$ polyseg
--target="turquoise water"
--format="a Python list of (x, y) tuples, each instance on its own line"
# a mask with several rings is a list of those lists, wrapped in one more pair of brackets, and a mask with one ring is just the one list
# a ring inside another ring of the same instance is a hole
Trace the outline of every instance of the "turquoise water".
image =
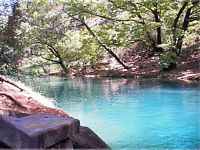
[(193, 84), (170, 81), (158, 80), (144, 80), (122, 79), (84, 79), (78, 78), (68, 79), (54, 78), (41, 83), (36, 83), (35, 87), (42, 91), (46, 95), (55, 99), (56, 99), (58, 107), (69, 113), (73, 117), (80, 119), (82, 125), (90, 127), (93, 130), (114, 149), (199, 149), (200, 145), (200, 128), (200, 88), (199, 84)]

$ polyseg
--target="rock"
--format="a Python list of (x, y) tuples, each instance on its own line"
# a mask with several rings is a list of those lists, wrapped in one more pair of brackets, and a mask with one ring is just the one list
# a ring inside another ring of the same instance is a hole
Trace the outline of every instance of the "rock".
[(10, 147), (0, 141), (0, 149), (12, 149)]
[(104, 141), (93, 132), (90, 128), (86, 127), (81, 127), (79, 133), (73, 137), (74, 148), (77, 149), (75, 148), (88, 149), (111, 149)]
[(177, 78), (180, 80), (186, 80), (184, 81), (190, 80), (194, 80), (199, 81), (200, 79), (200, 73), (193, 74), (189, 73), (186, 74)]
[(16, 118), (7, 116), (0, 116), (0, 141), (12, 148), (46, 148), (56, 144), (73, 136), (74, 135), (79, 133), (80, 124), (79, 120), (68, 117), (63, 117), (48, 115), (40, 114), (42, 115), (33, 115), (25, 117), (20, 118)]

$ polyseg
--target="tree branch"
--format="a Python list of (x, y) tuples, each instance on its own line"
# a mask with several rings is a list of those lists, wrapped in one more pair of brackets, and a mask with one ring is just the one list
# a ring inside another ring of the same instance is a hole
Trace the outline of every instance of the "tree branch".
[(173, 29), (176, 29), (177, 28), (177, 24), (180, 17), (186, 7), (188, 3), (188, 1), (185, 1), (183, 5), (180, 9), (175, 19), (174, 18)]
[(4, 78), (5, 77), (0, 76), (0, 80), (1, 82), (5, 82), (12, 85), (17, 88), (21, 90), (21, 91), (25, 91), (27, 90), (23, 89), (20, 87), (15, 83)]
[(96, 16), (102, 18), (106, 20), (112, 21), (123, 22), (129, 22), (130, 21), (131, 22), (142, 23), (137, 20), (133, 19), (118, 19), (106, 16), (98, 14), (96, 14), (88, 10), (84, 9), (74, 6), (75, 9), (79, 11), (81, 10), (82, 12), (87, 13), (91, 15)]
[[(137, 5), (135, 3), (131, 2), (131, 4), (134, 8), (136, 10), (136, 14), (139, 19), (141, 20), (140, 22), (144, 27), (145, 29), (146, 23), (144, 20), (144, 19), (140, 13), (140, 11), (138, 9)], [(156, 51), (160, 48), (157, 47), (157, 43), (151, 35), (151, 33), (147, 30), (145, 31), (148, 38), (151, 42), (152, 48), (153, 46), (154, 51)], [(158, 29), (158, 34), (161, 36), (161, 28)], [(158, 22), (159, 21), (160, 21), (158, 17), (158, 14), (155, 15), (157, 16), (155, 16)], [(160, 45), (161, 41), (161, 37), (160, 37), (159, 37), (158, 42)], [(114, 4), (114, 1), (112, 0), (108, 0), (113, 4)], [(155, 13), (155, 10), (150, 9), (151, 12), (152, 10), (152, 13)]]
[(57, 57), (59, 57), (59, 53), (57, 51), (52, 45), (48, 44), (46, 45), (48, 46), (50, 51)]
[(58, 56), (55, 50), (50, 47), (49, 46), (48, 44), (48, 48), (52, 53), (55, 57), (59, 57)]
[(93, 37), (94, 37), (101, 47), (102, 47), (110, 54), (115, 58), (117, 62), (121, 64), (125, 69), (129, 69), (130, 67), (124, 64), (116, 54), (104, 44), (100, 41), (100, 40), (95, 34), (92, 30), (85, 22), (83, 19), (78, 19), (86, 28)]

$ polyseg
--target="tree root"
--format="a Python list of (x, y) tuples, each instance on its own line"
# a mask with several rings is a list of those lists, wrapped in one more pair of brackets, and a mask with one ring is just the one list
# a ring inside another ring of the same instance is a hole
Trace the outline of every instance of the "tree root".
[(16, 104), (18, 106), (26, 109), (28, 109), (24, 106), (19, 102), (11, 95), (3, 92), (0, 92), (0, 95), (6, 96), (8, 98)]
[[(18, 84), (5, 78), (0, 75), (0, 83), (3, 83), (1, 84), (0, 87), (5, 85), (2, 84), (5, 82), (15, 87), (21, 91), (16, 90), (13, 92), (11, 87), (10, 91), (11, 91), (9, 94), (9, 89), (7, 89), (4, 91), (3, 92), (4, 88), (0, 89), (0, 101), (3, 101), (4, 98), (9, 101), (9, 99), (13, 103), (12, 107), (8, 105), (5, 104), (5, 109), (0, 106), (0, 110), (7, 111), (5, 110), (11, 111), (17, 114), (19, 111), (19, 113), (32, 114), (42, 114), (40, 113), (46, 114), (50, 114), (60, 116), (68, 116), (66, 113), (61, 110), (48, 107), (43, 105), (33, 98), (31, 97), (31, 93), (30, 93), (24, 89), (17, 85)], [(20, 96), (20, 95), (22, 91), (26, 92), (24, 94), (28, 93), (26, 94), (29, 94), (24, 97), (25, 96)], [(16, 98), (15, 96), (16, 94)], [(24, 101), (21, 101), (22, 100)], [(4, 103), (3, 104), (4, 106)]]
[(19, 91), (25, 91), (27, 90), (23, 89), (20, 87), (15, 83), (4, 78), (5, 77), (0, 76), (0, 80), (1, 82), (5, 82), (12, 85), (17, 88), (21, 90)]

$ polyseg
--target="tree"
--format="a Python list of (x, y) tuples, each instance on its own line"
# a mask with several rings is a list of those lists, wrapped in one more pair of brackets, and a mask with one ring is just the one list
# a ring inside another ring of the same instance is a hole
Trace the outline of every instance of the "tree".
[[(12, 55), (9, 60), (13, 57), (20, 61), (16, 61), (17, 66), (21, 62), (20, 66), (22, 70), (26, 70), (38, 67), (36, 72), (40, 72), (40, 68), (46, 69), (45, 67), (56, 63), (63, 71), (66, 75), (72, 69), (80, 70), (89, 65), (94, 65), (100, 58), (104, 51), (114, 58), (125, 68), (130, 69), (123, 61), (120, 56), (129, 46), (136, 42), (142, 42), (149, 46), (145, 49), (149, 57), (154, 56), (159, 56), (159, 62), (163, 69), (167, 70), (175, 67), (182, 48), (185, 44), (186, 35), (196, 32), (195, 28), (199, 22), (199, 0), (172, 1), (168, 0), (137, 0), (133, 1), (125, 0), (90, 0), (71, 0), (67, 1), (61, 0), (57, 1), (43, 0), (35, 1), (20, 1), (20, 18), (18, 22), (12, 21), (17, 14), (12, 12), (6, 24), (2, 25), (1, 36), (4, 35), (2, 49), (3, 55), (10, 56), (10, 52), (21, 55)], [(15, 48), (10, 51), (4, 51), (8, 46), (10, 50), (10, 43)], [(12, 22), (15, 22), (16, 26), (14, 28)], [(24, 54), (23, 59), (19, 57)], [(19, 9), (12, 9), (17, 12)], [(2, 61), (4, 65), (8, 63)]]
[[(190, 23), (199, 19), (200, 19), (200, 14), (199, 16), (200, 10), (199, 6), (198, 8), (199, 2), (199, 0), (195, 0), (189, 1), (188, 0), (183, 2), (182, 6), (178, 12), (178, 13), (175, 19), (174, 18), (173, 29), (173, 46), (174, 46), (172, 50), (175, 51), (178, 56), (180, 55), (182, 46), (183, 44), (183, 40), (185, 36), (185, 32), (186, 32), (189, 26), (189, 22)], [(181, 16), (184, 12), (185, 8), (186, 9), (183, 20), (180, 27), (180, 32), (182, 33), (178, 33), (177, 30), (178, 27), (177, 26), (179, 20)]]
[(190, 24), (192, 25), (192, 23), (197, 22), (200, 18), (199, 12), (200, 12), (199, 4), (199, 0), (191, 0), (193, 1), (185, 0), (187, 1), (183, 1), (179, 7), (178, 11), (174, 19), (173, 19), (171, 32), (172, 36), (172, 41), (170, 45), (170, 52), (165, 55), (163, 55), (159, 58), (161, 58), (161, 64), (164, 70), (170, 70), (175, 67), (177, 62), (176, 61), (177, 57), (180, 56), (184, 38)]
[(19, 9), (19, 5), (18, 1), (6, 1), (2, 7), (2, 9), (0, 13), (1, 17), (1, 27), (0, 31), (1, 35), (0, 44), (1, 42), (0, 51), (0, 55), (1, 55), (0, 60), (0, 64), (4, 69), (3, 68), (4, 73), (5, 71), (10, 73), (13, 72), (18, 72), (19, 66), (19, 61), (23, 54), (22, 51), (21, 43), (20, 42), (20, 38), (18, 34), (18, 30), (20, 27), (21, 18), (21, 14)]
[[(70, 21), (66, 15), (63, 15), (62, 10), (62, 6), (58, 5), (56, 5), (56, 3), (45, 2), (40, 1), (36, 2), (28, 2), (28, 4), (24, 3), (22, 8), (21, 8), (24, 15), (27, 19), (26, 20), (22, 25), (26, 26), (27, 27), (25, 32), (26, 38), (27, 36), (26, 42), (27, 48), (33, 52), (36, 57), (40, 57), (47, 61), (52, 63), (53, 64), (57, 64), (61, 67), (65, 74), (68, 74), (69, 70), (69, 66), (70, 58), (66, 55), (71, 55), (70, 52), (71, 52), (75, 49), (78, 49), (81, 45), (80, 41), (79, 43), (79, 38), (77, 38), (77, 41), (74, 41), (73, 45), (70, 45), (70, 40), (75, 40), (75, 37), (70, 35), (73, 30), (71, 30), (69, 25)], [(79, 32), (74, 30), (74, 33)]]
[[(125, 69), (129, 69), (129, 65), (128, 67), (117, 55), (112, 49), (113, 48), (109, 48), (110, 45), (107, 44), (105, 40), (105, 43), (104, 40), (100, 38), (99, 37), (95, 32), (94, 30), (93, 32), (92, 26), (94, 27), (99, 25), (99, 22), (103, 22), (101, 20), (97, 21), (92, 21), (92, 19), (96, 19), (92, 16), (88, 16), (87, 13), (86, 13), (81, 9), (79, 9), (83, 7), (84, 3), (79, 1), (70, 1), (68, 2), (63, 2), (64, 6), (66, 6), (65, 11), (65, 13), (75, 20), (76, 20), (80, 23), (79, 28), (80, 26), (85, 27), (85, 28), (91, 36), (95, 39), (97, 44), (105, 50), (113, 57), (115, 58), (118, 63), (122, 65)], [(91, 25), (87, 22), (89, 22), (94, 25)], [(79, 7), (76, 6), (78, 5)]]
[[(143, 0), (145, 1), (138, 0), (134, 1), (124, 0), (119, 0), (97, 1), (85, 1), (73, 0), (66, 4), (71, 6), (71, 11), (75, 13), (77, 16), (81, 14), (86, 20), (93, 17), (97, 17), (103, 19), (99, 22), (101, 22), (100, 31), (106, 26), (114, 29), (113, 32), (115, 32), (116, 26), (121, 27), (120, 32), (124, 32), (125, 34), (123, 38), (128, 38), (127, 42), (142, 41), (148, 43), (152, 50), (152, 55), (157, 53), (161, 56), (160, 59), (162, 59), (166, 56), (167, 59), (169, 54), (171, 62), (164, 62), (166, 68), (173, 68), (176, 64), (176, 57), (180, 55), (185, 33), (188, 29), (189, 24), (193, 22), (198, 21), (199, 4), (198, 0), (175, 1), (165, 0)], [(105, 31), (104, 33), (98, 34), (102, 42), (105, 38)], [(169, 52), (162, 54), (164, 50)], [(190, 17), (193, 15), (195, 17)], [(109, 37), (109, 35), (106, 36)]]

